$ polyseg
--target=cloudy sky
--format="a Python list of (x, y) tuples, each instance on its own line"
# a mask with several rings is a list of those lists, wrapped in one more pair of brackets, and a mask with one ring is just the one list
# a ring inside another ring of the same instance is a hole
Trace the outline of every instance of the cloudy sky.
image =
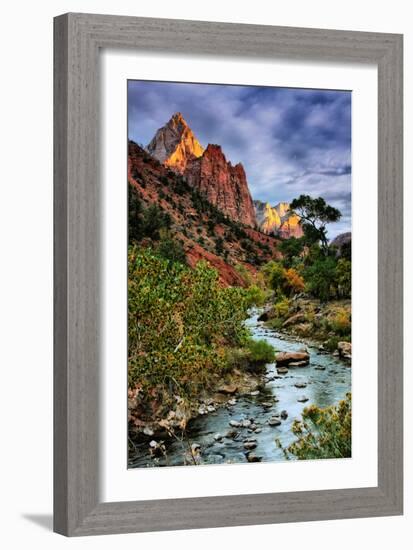
[(202, 145), (206, 147), (208, 143), (220, 144), (228, 160), (235, 164), (241, 161), (246, 171), (248, 183), (253, 197), (274, 205), (281, 201), (289, 201), (303, 193), (316, 197), (321, 196), (343, 213), (342, 219), (328, 228), (330, 239), (342, 232), (351, 230), (351, 92), (267, 87), (172, 83), (143, 81), (128, 81), (128, 138), (146, 146), (158, 129), (166, 123), (174, 112), (180, 111)]

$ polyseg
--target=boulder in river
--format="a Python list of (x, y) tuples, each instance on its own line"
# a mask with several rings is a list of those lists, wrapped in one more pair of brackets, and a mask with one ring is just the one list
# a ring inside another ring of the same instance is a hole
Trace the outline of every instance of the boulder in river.
[(223, 438), (222, 434), (218, 433), (217, 432), (214, 436), (214, 440), (217, 441), (221, 441)]
[(295, 387), (300, 389), (300, 388), (302, 389), (308, 386), (307, 385), (305, 382), (298, 382), (294, 384)]
[(277, 353), (275, 357), (277, 368), (277, 370), (279, 366), (288, 366), (292, 363), (299, 362), (304, 362), (309, 363), (310, 356), (309, 356), (308, 352), (300, 351), (296, 352), (283, 352)]
[(242, 424), (238, 421), (234, 420), (230, 420), (229, 423), (230, 426), (235, 428), (239, 428), (241, 425)]
[(238, 435), (239, 432), (237, 430), (233, 429), (234, 430), (230, 430), (226, 433), (225, 438), (230, 439), (235, 439)]
[(269, 419), (268, 424), (273, 427), (279, 426), (281, 423), (281, 422), (278, 418), (274, 417), (273, 417)]
[(244, 448), (248, 450), (249, 450), (253, 449), (257, 447), (257, 440), (255, 439), (244, 440)]
[(306, 396), (302, 396), (298, 398), (297, 401), (301, 403), (304, 403), (308, 401), (309, 400)]
[(304, 367), (308, 365), (308, 361), (307, 360), (304, 360), (300, 361), (294, 361), (288, 364), (289, 369), (290, 368), (299, 367)]
[(275, 316), (275, 313), (274, 308), (270, 307), (272, 308), (268, 308), (262, 312), (259, 316), (257, 320), (265, 322), (271, 319)]
[(288, 368), (283, 366), (279, 367), (277, 367), (277, 373), (280, 374), (287, 374), (288, 372)]
[(282, 410), (280, 414), (281, 419), (286, 420), (288, 417), (288, 412), (286, 410)]
[(257, 462), (261, 462), (262, 458), (263, 457), (257, 456), (255, 453), (251, 452), (247, 452), (246, 455), (247, 461), (251, 463)]

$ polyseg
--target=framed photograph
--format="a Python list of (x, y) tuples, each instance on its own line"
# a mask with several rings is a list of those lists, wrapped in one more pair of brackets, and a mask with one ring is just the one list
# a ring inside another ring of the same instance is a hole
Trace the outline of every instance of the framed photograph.
[(55, 19), (55, 245), (54, 530), (68, 536), (243, 525), (403, 514), (402, 382), (402, 39), (401, 35), (65, 13)]

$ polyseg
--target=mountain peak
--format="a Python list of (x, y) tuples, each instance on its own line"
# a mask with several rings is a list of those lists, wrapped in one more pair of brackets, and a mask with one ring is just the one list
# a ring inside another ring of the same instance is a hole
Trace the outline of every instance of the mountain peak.
[(179, 112), (176, 112), (172, 115), (170, 120), (173, 121), (180, 121), (186, 124), (184, 125), (188, 125), (187, 124), (181, 112), (177, 111)]
[(147, 147), (148, 152), (160, 162), (179, 173), (183, 173), (186, 167), (188, 160), (201, 156), (204, 150), (188, 125), (181, 112), (175, 112), (164, 126), (158, 129), (155, 135)]

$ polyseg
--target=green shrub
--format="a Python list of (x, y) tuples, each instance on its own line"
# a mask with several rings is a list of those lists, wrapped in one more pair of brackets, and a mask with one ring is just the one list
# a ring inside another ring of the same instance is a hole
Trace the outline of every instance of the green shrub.
[(294, 421), (292, 429), (298, 440), (292, 444), (287, 448), (287, 452), (302, 460), (309, 459), (334, 458), (346, 458), (351, 457), (351, 395), (349, 392), (344, 399), (337, 406), (333, 406), (323, 409), (313, 405), (304, 409), (301, 421)]
[(246, 291), (246, 297), (247, 303), (249, 307), (255, 306), (259, 307), (264, 305), (267, 296), (265, 291), (261, 288), (255, 284), (252, 284)]
[(244, 290), (240, 288), (223, 288), (218, 282), (218, 273), (204, 262), (199, 262), (193, 270), (179, 263), (164, 259), (149, 249), (140, 249), (136, 246), (130, 246), (128, 253), (128, 375), (130, 388), (141, 387), (144, 394), (149, 396), (154, 387), (162, 388), (172, 396), (176, 394), (191, 399), (211, 385), (211, 381), (222, 375), (226, 368), (225, 349), (229, 347), (241, 347), (246, 339), (248, 332), (244, 325), (244, 319), (248, 316)]
[(290, 300), (284, 296), (283, 296), (274, 304), (274, 308), (275, 316), (278, 318), (283, 318), (287, 316), (289, 312), (290, 306)]
[(279, 330), (282, 328), (284, 321), (283, 319), (279, 318), (273, 318), (266, 322), (266, 326), (275, 330)]
[(264, 369), (265, 365), (274, 361), (275, 355), (275, 351), (273, 347), (265, 340), (255, 340), (249, 339), (246, 347), (248, 351), (249, 360), (250, 366), (252, 370), (260, 370)]
[(340, 308), (335, 314), (329, 321), (331, 328), (337, 335), (342, 336), (349, 336), (351, 333), (351, 321), (350, 312), (343, 308)]

